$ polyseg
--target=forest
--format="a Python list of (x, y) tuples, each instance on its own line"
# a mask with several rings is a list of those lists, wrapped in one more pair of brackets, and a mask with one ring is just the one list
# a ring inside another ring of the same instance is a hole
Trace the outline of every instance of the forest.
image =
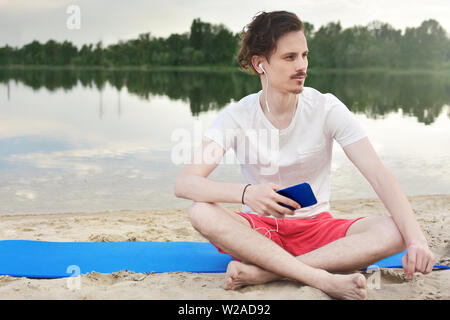
[[(80, 66), (105, 68), (124, 67), (150, 68), (156, 66), (211, 66), (238, 67), (237, 56), (239, 49), (239, 33), (234, 33), (222, 24), (216, 25), (202, 21), (198, 18), (193, 20), (189, 31), (182, 34), (172, 34), (166, 38), (152, 36), (150, 32), (141, 34), (136, 38), (105, 46), (100, 42), (93, 44), (84, 44), (79, 48), (67, 40), (61, 43), (51, 39), (44, 43), (35, 40), (19, 48), (6, 45), (0, 48), (0, 66)], [(313, 24), (305, 22), (305, 33), (308, 41), (309, 55), (309, 65), (315, 68), (333, 69), (370, 68), (405, 69), (450, 69), (450, 39), (446, 30), (435, 20), (431, 19), (422, 22), (419, 27), (409, 27), (404, 30), (397, 30), (387, 23), (375, 21), (365, 26), (355, 26), (344, 29), (339, 22), (331, 22), (316, 30)]]

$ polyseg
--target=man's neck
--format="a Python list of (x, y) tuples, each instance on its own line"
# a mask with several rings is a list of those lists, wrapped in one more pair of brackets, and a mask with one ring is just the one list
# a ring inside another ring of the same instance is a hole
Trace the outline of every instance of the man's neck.
[[(271, 115), (278, 118), (290, 117), (294, 111), (297, 106), (298, 100), (298, 95), (293, 93), (280, 93), (269, 89), (269, 94), (267, 98)], [(263, 112), (266, 114), (268, 112), (266, 102), (266, 90), (264, 90), (260, 96), (260, 103), (263, 108)]]
[(281, 95), (275, 96), (277, 98), (272, 99), (273, 94), (269, 93), (269, 98), (268, 100), (270, 112), (267, 108), (265, 96), (263, 92), (260, 96), (260, 103), (262, 110), (266, 117), (272, 124), (274, 126), (280, 130), (287, 128), (291, 123), (295, 114), (298, 102), (298, 94)]

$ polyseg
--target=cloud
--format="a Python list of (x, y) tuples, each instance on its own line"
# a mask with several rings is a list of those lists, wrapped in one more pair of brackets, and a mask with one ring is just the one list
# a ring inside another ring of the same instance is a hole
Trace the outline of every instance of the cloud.
[(34, 200), (36, 197), (35, 193), (33, 191), (27, 190), (19, 190), (14, 194), (20, 198), (28, 200)]
[(1, 11), (11, 15), (16, 14), (21, 14), (29, 12), (33, 13), (51, 10), (58, 8), (65, 7), (70, 4), (74, 4), (78, 1), (70, 0), (44, 0), (34, 1), (32, 6), (30, 5), (30, 1), (26, 0), (0, 0), (0, 9)]

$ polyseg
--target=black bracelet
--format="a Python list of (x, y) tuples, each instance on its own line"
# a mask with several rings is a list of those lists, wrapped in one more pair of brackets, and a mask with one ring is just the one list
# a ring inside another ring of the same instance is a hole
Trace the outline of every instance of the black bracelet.
[(243, 205), (244, 203), (244, 195), (247, 188), (247, 187), (251, 185), (252, 184), (247, 184), (244, 189), (242, 195), (242, 200), (241, 201)]

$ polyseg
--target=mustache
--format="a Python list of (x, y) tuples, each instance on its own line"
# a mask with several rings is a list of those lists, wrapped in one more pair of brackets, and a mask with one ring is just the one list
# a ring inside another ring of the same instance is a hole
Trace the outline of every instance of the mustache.
[(301, 77), (307, 77), (307, 73), (305, 72), (301, 72), (299, 73), (295, 74), (297, 75), (292, 76), (292, 78)]

